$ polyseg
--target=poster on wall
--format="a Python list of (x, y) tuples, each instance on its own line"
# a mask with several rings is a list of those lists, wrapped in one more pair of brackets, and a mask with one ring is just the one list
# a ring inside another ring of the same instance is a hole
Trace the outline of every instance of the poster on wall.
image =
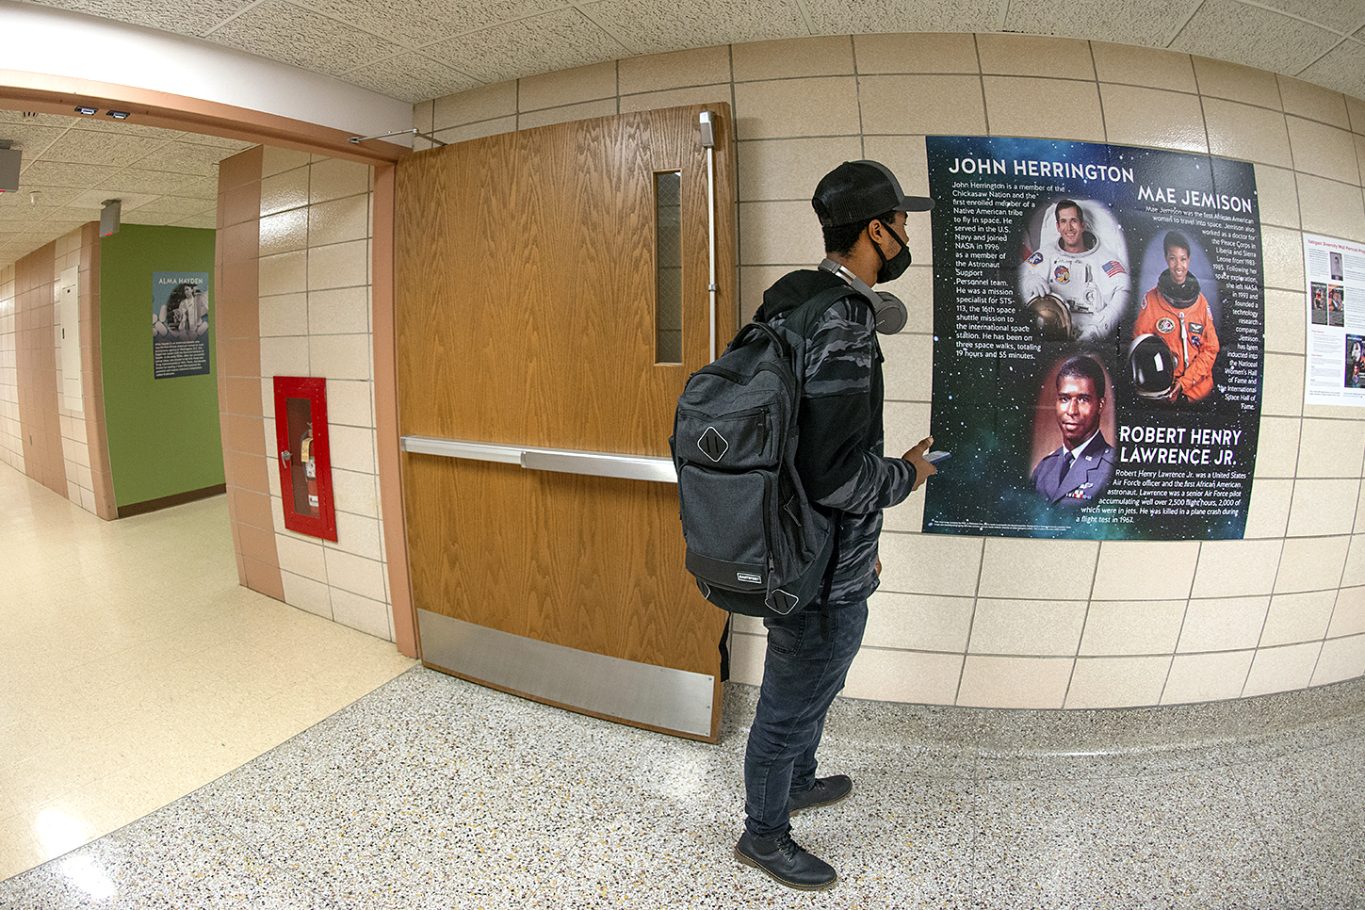
[(152, 332), (154, 379), (160, 379), (209, 374), (209, 333), (208, 272), (155, 272), (153, 276), (152, 299)]
[(1307, 321), (1307, 346), (1305, 392), (1305, 404), (1365, 406), (1365, 245), (1318, 235), (1303, 234), (1304, 250)]
[(1202, 155), (1069, 141), (975, 137), (927, 137), (930, 189), (937, 204), (933, 218), (935, 340), (931, 426), (936, 446), (954, 455), (927, 489), (923, 531), (939, 533), (1052, 538), (1127, 539), (1240, 539), (1250, 501), (1261, 401), (1264, 301), (1256, 188), (1252, 164)]

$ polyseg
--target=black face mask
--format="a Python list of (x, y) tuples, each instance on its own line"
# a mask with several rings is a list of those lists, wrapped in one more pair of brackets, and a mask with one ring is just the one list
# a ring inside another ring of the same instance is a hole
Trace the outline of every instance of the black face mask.
[(911, 263), (911, 253), (907, 244), (901, 240), (889, 223), (883, 221), (881, 222), (901, 246), (901, 250), (888, 260), (882, 252), (880, 246), (874, 243), (882, 263), (877, 274), (877, 283), (884, 283), (893, 281), (903, 275)]

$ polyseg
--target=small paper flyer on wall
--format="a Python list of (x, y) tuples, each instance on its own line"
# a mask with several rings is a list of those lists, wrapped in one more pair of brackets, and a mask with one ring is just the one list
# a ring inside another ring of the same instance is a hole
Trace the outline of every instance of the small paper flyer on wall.
[(1243, 536), (1251, 494), (1261, 402), (1264, 302), (1257, 192), (1252, 164), (1203, 155), (1079, 142), (989, 137), (927, 137), (930, 191), (937, 204), (933, 217), (935, 327), (931, 427), (936, 447), (952, 451), (954, 457), (927, 487), (923, 530), (934, 533), (1088, 539), (1223, 539)]
[(154, 378), (159, 379), (208, 374), (210, 370), (209, 335), (208, 272), (154, 272), (152, 289), (152, 331)]
[(1365, 245), (1319, 235), (1304, 234), (1307, 328), (1305, 404), (1316, 405), (1365, 406)]

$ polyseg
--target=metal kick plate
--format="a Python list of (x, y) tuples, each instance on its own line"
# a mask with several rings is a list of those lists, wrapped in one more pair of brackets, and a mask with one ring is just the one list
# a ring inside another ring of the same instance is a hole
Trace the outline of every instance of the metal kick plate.
[(454, 672), (529, 696), (628, 721), (705, 737), (710, 736), (715, 678), (710, 675), (674, 669), (606, 656), (507, 633), (421, 609), (417, 611), (424, 660)]

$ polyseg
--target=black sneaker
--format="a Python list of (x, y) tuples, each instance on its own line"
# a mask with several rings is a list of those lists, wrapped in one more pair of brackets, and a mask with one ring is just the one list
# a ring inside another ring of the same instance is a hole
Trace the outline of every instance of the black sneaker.
[(800, 890), (823, 890), (831, 887), (839, 880), (836, 871), (828, 864), (796, 844), (788, 833), (767, 837), (756, 837), (745, 831), (735, 848), (735, 857), (742, 863), (757, 868), (781, 884)]
[(788, 815), (794, 815), (803, 811), (840, 802), (851, 794), (854, 782), (847, 775), (835, 775), (816, 779), (812, 787), (807, 790), (789, 795)]

